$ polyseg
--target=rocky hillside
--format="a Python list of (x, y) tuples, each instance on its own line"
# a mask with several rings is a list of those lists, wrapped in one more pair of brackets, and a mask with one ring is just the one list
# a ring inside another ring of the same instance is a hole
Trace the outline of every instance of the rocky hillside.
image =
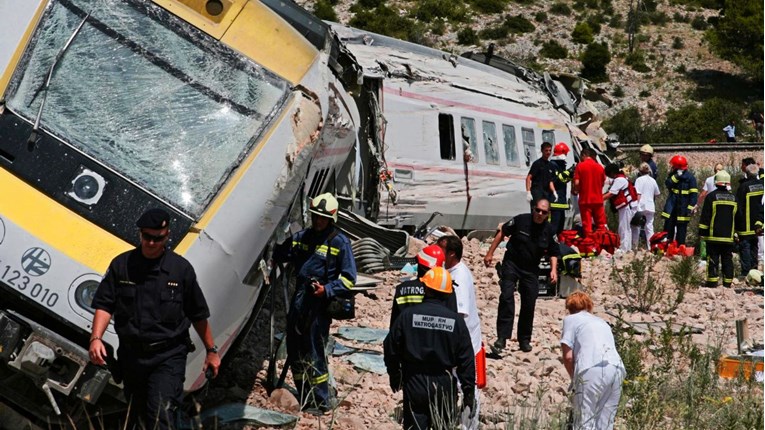
[[(638, 107), (647, 121), (661, 120), (668, 109), (685, 105), (691, 100), (713, 96), (720, 79), (735, 82), (741, 71), (737, 66), (716, 56), (703, 38), (708, 18), (718, 16), (718, 11), (679, 3), (687, 2), (660, 0), (637, 1), (631, 0), (475, 0), (466, 3), (447, 0), (429, 0), (382, 2), (378, 0), (307, 0), (298, 2), (308, 9), (316, 11), (324, 18), (332, 18), (333, 13), (339, 22), (389, 33), (458, 54), (467, 51), (485, 51), (491, 42), (495, 44), (497, 54), (533, 68), (558, 73), (578, 74), (582, 68), (581, 56), (591, 33), (594, 42), (606, 42), (612, 59), (607, 66), (608, 81), (592, 85), (602, 90), (610, 101), (597, 105), (606, 118), (625, 107)], [(634, 4), (641, 4), (638, 15), (641, 24), (633, 39), (634, 55), (629, 55), (628, 17)]]

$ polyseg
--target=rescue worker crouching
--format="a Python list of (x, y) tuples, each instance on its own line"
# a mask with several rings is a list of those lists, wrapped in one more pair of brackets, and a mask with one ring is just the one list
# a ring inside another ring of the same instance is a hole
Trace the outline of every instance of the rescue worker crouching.
[[(417, 255), (417, 276), (396, 286), (392, 306), (389, 326), (392, 326), (394, 322), (400, 314), (403, 309), (416, 304), (422, 303), (425, 293), (425, 286), (421, 279), (429, 270), (438, 267), (443, 267), (445, 260), (445, 254), (442, 248), (436, 244), (424, 247)], [(456, 312), (457, 310), (457, 302), (455, 294), (449, 294), (446, 299), (448, 308)]]
[(313, 198), (309, 209), (312, 221), (311, 227), (298, 232), (275, 249), (274, 258), (278, 263), (288, 261), (294, 265), (296, 272), (296, 288), (292, 298), (287, 320), (287, 358), (299, 395), (299, 401), (305, 411), (316, 414), (322, 414), (334, 408), (336, 401), (330, 394), (328, 381), (329, 377), (327, 361), (325, 354), (331, 320), (327, 313), (327, 308), (332, 298), (350, 295), (355, 284), (357, 273), (349, 239), (333, 225), (337, 220), (338, 202), (332, 194), (326, 193)]
[(447, 297), (453, 294), (452, 280), (448, 271), (439, 266), (428, 271), (420, 280), (426, 285), (424, 302), (406, 308), (394, 322), (384, 342), (384, 359), (393, 392), (403, 389), (403, 429), (450, 429), (455, 427), (459, 420), (457, 405), (457, 379), (462, 390), (464, 411), (472, 419), (475, 391), (475, 358), (468, 328), (463, 318), (445, 305)]
[(675, 240), (679, 246), (685, 244), (688, 223), (690, 222), (691, 216), (697, 210), (698, 192), (696, 179), (688, 170), (688, 164), (686, 158), (680, 155), (676, 155), (670, 159), (671, 170), (665, 182), (666, 187), (669, 193), (661, 216), (665, 219), (664, 230), (667, 234), (667, 238), (670, 242)]
[(722, 170), (715, 175), (715, 184), (717, 188), (705, 197), (699, 223), (699, 236), (706, 240), (707, 266), (706, 287), (716, 288), (719, 280), (718, 267), (722, 262), (723, 282), (724, 287), (730, 287), (733, 279), (733, 264), (732, 255), (734, 244), (734, 222), (737, 210), (737, 205), (735, 197), (727, 188), (730, 183), (730, 176), (726, 171)]

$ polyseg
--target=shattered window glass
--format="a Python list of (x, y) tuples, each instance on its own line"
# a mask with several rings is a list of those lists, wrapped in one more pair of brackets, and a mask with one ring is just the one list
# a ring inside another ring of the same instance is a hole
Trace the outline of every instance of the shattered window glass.
[(520, 166), (520, 161), (518, 156), (518, 152), (516, 144), (516, 139), (515, 130), (514, 126), (505, 125), (503, 124), (502, 126), (506, 160), (507, 165), (512, 166)]
[(472, 154), (471, 162), (477, 163), (479, 159), (477, 140), (477, 136), (475, 126), (475, 120), (471, 118), (461, 117), (461, 125), (463, 145), (463, 149), (469, 149)]
[(543, 142), (547, 142), (553, 144), (554, 146), (555, 142), (555, 138), (554, 131), (550, 130), (543, 130), (542, 133), (542, 138)]
[(535, 137), (533, 129), (526, 128), (522, 128), (522, 137), (524, 148), (525, 162), (526, 166), (530, 166), (531, 162), (537, 159), (535, 144)]
[(288, 88), (286, 83), (254, 62), (243, 57), (148, 1), (100, 0), (59, 0), (49, 5), (7, 93), (7, 107), (31, 122), (36, 118), (45, 90), (41, 90), (53, 62), (86, 14), (91, 14), (56, 65), (42, 113), (41, 127), (192, 216), (199, 216), (231, 172), (239, 163), (285, 102)]
[(497, 140), (496, 126), (493, 122), (483, 121), (482, 124), (484, 148), (487, 164), (498, 165), (499, 163), (499, 152)]

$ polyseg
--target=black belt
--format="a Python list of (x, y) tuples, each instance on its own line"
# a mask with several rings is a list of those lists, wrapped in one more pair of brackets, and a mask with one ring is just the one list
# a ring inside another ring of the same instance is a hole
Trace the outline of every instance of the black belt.
[(148, 341), (142, 341), (130, 339), (121, 339), (120, 342), (136, 352), (147, 354), (160, 352), (168, 350), (180, 345), (187, 343), (187, 337), (179, 337), (175, 338), (150, 342)]

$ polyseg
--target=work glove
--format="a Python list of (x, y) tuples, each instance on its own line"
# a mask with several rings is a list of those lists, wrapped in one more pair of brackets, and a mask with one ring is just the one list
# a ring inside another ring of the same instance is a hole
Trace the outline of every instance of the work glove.
[(694, 205), (691, 210), (692, 215), (693, 214), (696, 214), (698, 211), (698, 205)]
[(389, 380), (390, 386), (393, 392), (394, 393), (398, 392), (401, 388), (402, 384), (402, 375), (400, 371), (389, 372)]
[(532, 193), (529, 191), (527, 191), (526, 198), (527, 202), (531, 202), (533, 199)]
[(557, 202), (559, 198), (559, 196), (556, 191), (555, 193), (554, 191), (553, 196), (555, 201)]

